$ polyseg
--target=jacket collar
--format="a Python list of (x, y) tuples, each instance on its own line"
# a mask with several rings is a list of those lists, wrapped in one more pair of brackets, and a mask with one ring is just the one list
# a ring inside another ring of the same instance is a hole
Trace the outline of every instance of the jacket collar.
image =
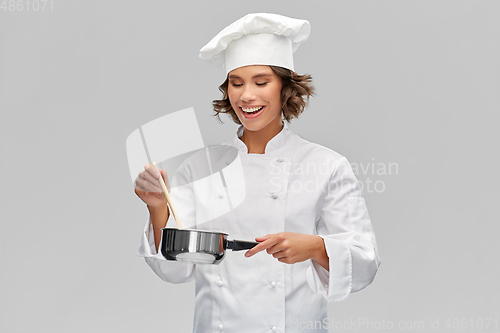
[[(292, 133), (289, 129), (286, 121), (282, 121), (283, 126), (282, 130), (267, 143), (265, 150), (264, 155), (269, 154), (276, 153), (287, 144), (291, 137)], [(240, 125), (237, 130), (237, 134), (233, 142), (233, 146), (240, 151), (248, 154), (248, 149), (244, 142), (240, 138), (243, 134), (244, 129), (243, 125)]]

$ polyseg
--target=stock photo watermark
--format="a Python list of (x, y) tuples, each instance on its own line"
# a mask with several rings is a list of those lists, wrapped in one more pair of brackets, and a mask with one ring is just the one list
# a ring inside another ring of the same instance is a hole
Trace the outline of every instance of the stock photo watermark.
[(363, 180), (358, 180), (359, 185), (362, 191), (366, 193), (383, 193), (386, 189), (386, 185), (385, 181), (379, 178), (386, 176), (397, 176), (399, 173), (399, 167), (398, 163), (392, 162), (387, 163), (385, 162), (379, 162), (372, 158), (370, 162), (366, 163), (355, 163), (357, 162), (350, 163), (353, 171), (357, 178), (363, 177)]
[[(347, 191), (355, 189), (365, 193), (382, 193), (386, 191), (387, 187), (385, 180), (388, 176), (395, 176), (399, 175), (399, 165), (395, 162), (378, 162), (373, 157), (369, 163), (341, 163), (337, 165), (334, 161), (295, 163), (291, 161), (271, 162), (272, 173), (271, 184), (275, 192), (281, 191), (283, 186), (281, 179), (283, 175), (289, 177), (288, 188), (288, 192), (299, 193), (313, 193), (318, 191), (327, 190), (331, 192), (343, 190)], [(330, 178), (332, 174), (337, 177)]]
[(0, 0), (1, 5), (0, 6), (0, 11), (9, 12), (43, 12), (54, 11), (54, 0)]
[(452, 318), (431, 318), (424, 320), (386, 320), (385, 318), (380, 320), (374, 320), (366, 318), (352, 318), (348, 320), (338, 320), (327, 318), (321, 321), (300, 321), (296, 319), (292, 320), (291, 325), (291, 329), (311, 330), (311, 333), (318, 329), (345, 330), (360, 330), (358, 329), (382, 331), (393, 330), (422, 331), (426, 332), (430, 331), (445, 330), (451, 330), (449, 331), (459, 330), (468, 332), (472, 331), (489, 331), (498, 329), (498, 318)]

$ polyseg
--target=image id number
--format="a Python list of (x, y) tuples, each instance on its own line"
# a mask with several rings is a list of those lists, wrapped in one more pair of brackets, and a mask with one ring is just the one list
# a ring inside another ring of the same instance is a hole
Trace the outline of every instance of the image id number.
[(36, 12), (41, 11), (54, 11), (54, 7), (53, 0), (3, 0), (0, 6), (0, 10), (14, 12), (20, 12), (25, 11), (27, 12), (32, 11)]
[(444, 324), (446, 329), (455, 330), (479, 330), (498, 329), (498, 318), (473, 318), (475, 319), (467, 318), (448, 318)]

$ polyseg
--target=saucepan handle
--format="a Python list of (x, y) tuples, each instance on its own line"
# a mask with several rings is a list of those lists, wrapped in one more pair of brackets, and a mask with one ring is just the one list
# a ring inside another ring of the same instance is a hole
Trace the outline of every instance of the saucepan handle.
[(227, 249), (230, 249), (234, 251), (246, 250), (250, 249), (259, 244), (259, 242), (253, 242), (237, 240), (228, 240), (227, 243)]

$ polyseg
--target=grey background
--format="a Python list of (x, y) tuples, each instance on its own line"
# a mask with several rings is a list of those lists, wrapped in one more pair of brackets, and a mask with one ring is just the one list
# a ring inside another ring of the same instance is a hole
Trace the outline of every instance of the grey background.
[[(198, 50), (226, 25), (250, 12), (274, 12), (311, 21), (312, 37), (295, 53), (296, 72), (312, 74), (317, 92), (305, 114), (290, 126), (301, 136), (334, 149), (359, 165), (397, 163), (398, 169), (391, 174), (359, 173), (360, 181), (382, 181), (385, 190), (365, 194), (383, 263), (373, 285), (328, 308), (331, 321), (351, 332), (385, 331), (382, 325), (405, 325), (404, 331), (432, 331), (500, 331), (499, 253), (498, 176), (500, 41), (500, 1), (198, 1), (53, 1), (54, 11), (0, 10), (0, 99), (1, 121), (0, 332), (188, 332), (192, 328), (194, 284), (172, 285), (159, 280), (135, 254), (148, 211), (133, 192), (125, 154), (125, 138), (138, 127), (165, 114), (191, 106), (195, 108), (207, 144), (232, 139), (236, 127), (226, 118), (223, 126), (211, 115), (211, 101), (220, 96), (217, 88), (224, 78), (223, 72), (198, 59)], [(460, 320), (461, 328), (449, 326)]]

